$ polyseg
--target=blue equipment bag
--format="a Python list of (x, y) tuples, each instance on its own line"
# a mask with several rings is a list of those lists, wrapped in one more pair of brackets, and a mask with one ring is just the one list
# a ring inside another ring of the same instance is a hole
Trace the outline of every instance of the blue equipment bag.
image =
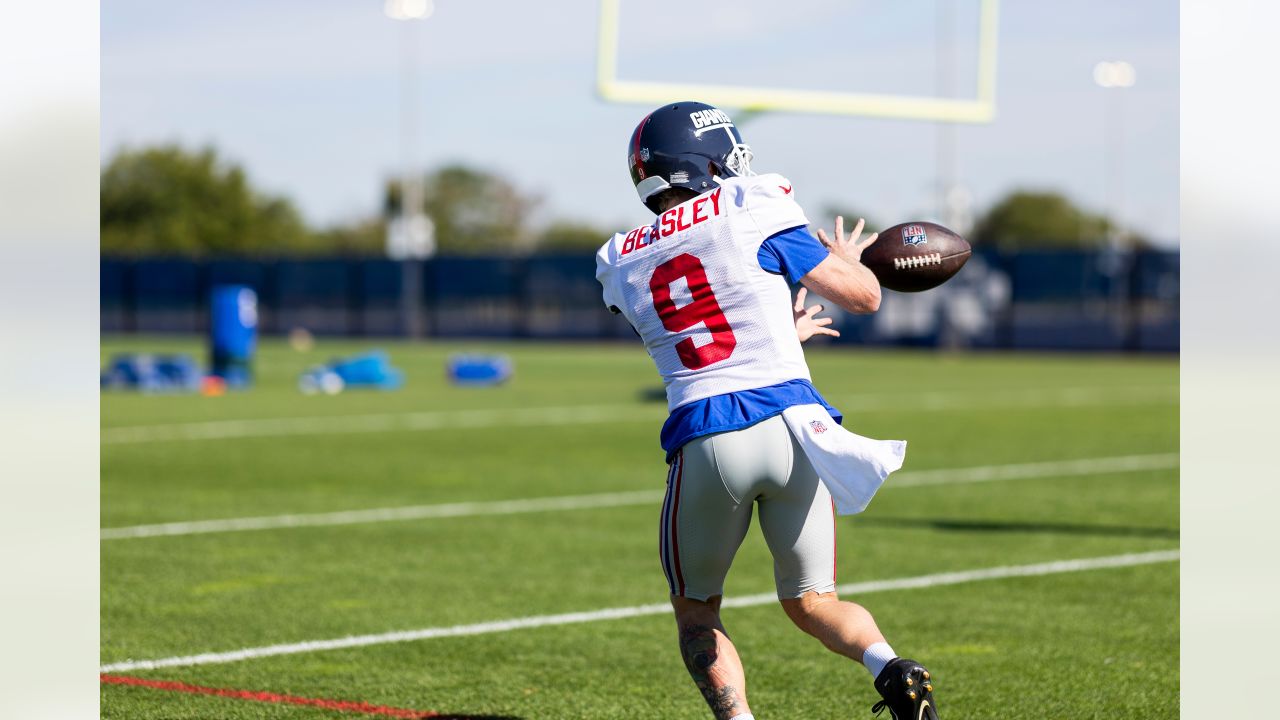
[(303, 373), (299, 380), (299, 390), (306, 394), (314, 394), (320, 392), (327, 394), (337, 394), (347, 388), (373, 388), (383, 390), (394, 390), (402, 387), (404, 380), (403, 373), (391, 365), (385, 352), (379, 350), (348, 358), (335, 359), (326, 365), (314, 367)]
[(113, 357), (100, 377), (101, 389), (131, 389), (146, 393), (176, 393), (197, 392), (203, 375), (192, 357), (183, 355), (120, 354)]
[(210, 319), (211, 374), (223, 378), (229, 387), (246, 387), (250, 382), (253, 355), (256, 349), (257, 323), (257, 295), (251, 288), (241, 285), (215, 286), (212, 291)]
[(449, 358), (446, 368), (447, 377), (452, 384), (467, 386), (491, 386), (506, 382), (513, 375), (513, 365), (509, 357), (504, 355), (454, 355)]

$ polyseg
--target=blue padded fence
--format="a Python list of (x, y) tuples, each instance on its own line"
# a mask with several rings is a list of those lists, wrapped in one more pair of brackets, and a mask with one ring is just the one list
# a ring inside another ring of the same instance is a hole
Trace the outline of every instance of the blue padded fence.
[[(104, 257), (101, 261), (101, 328), (104, 333), (202, 333), (207, 330), (210, 290), (214, 285), (244, 284), (258, 293), (260, 332), (271, 335), (302, 327), (318, 335), (597, 339), (632, 337), (628, 323), (603, 309), (591, 253), (504, 257), (444, 257), (406, 264), (380, 259), (243, 260), (127, 259)], [(1093, 252), (1052, 251), (1003, 254), (981, 249), (958, 276), (937, 290), (918, 294), (887, 293), (880, 312), (872, 316), (836, 316), (842, 344), (1029, 349), (1169, 352), (1178, 350), (1179, 302), (1177, 252), (1146, 251), (1123, 255)]]

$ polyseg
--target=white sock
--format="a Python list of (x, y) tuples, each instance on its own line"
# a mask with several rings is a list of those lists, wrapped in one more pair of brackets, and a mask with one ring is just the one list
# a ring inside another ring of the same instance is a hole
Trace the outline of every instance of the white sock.
[(877, 642), (866, 648), (862, 661), (874, 678), (878, 678), (884, 667), (898, 657), (891, 647), (886, 642)]
[(748, 713), (744, 713), (735, 716), (729, 720), (755, 720), (753, 714)]

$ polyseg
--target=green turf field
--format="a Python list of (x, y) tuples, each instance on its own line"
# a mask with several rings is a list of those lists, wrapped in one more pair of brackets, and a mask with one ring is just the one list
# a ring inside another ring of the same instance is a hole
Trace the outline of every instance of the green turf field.
[[(145, 669), (120, 663), (662, 603), (667, 592), (655, 544), (666, 467), (656, 437), (665, 412), (655, 371), (640, 345), (322, 342), (305, 354), (270, 341), (261, 349), (255, 389), (220, 397), (103, 394), (101, 661), (113, 676), (430, 711), (457, 717), (578, 718), (709, 718), (680, 661), (671, 618), (657, 613), (414, 640)], [(890, 479), (866, 513), (838, 522), (841, 584), (1173, 550), (1178, 547), (1177, 364), (1172, 358), (891, 353), (815, 348), (808, 353), (816, 384), (861, 435), (910, 440), (905, 469)], [(873, 612), (896, 650), (930, 664), (943, 718), (1169, 718), (1178, 714), (1178, 565), (1166, 560), (1109, 568), (867, 592), (855, 597)], [(725, 610), (725, 622), (744, 658), (751, 706), (759, 718), (863, 718), (877, 698), (867, 672), (793, 629), (775, 602)], [(110, 718), (308, 718), (373, 717), (352, 712), (104, 683), (101, 715)], [(294, 389), (298, 372), (330, 355), (383, 346), (408, 376), (405, 390), (312, 397)], [(331, 524), (230, 531), (226, 525), (172, 527), (153, 537), (122, 529), (181, 522), (470, 503), (417, 519), (330, 518)], [(516, 361), (515, 381), (496, 389), (452, 389), (444, 380), (443, 359), (460, 349), (500, 349)], [(764, 541), (753, 528), (727, 581), (728, 599), (772, 591), (772, 573)], [(200, 351), (194, 340), (106, 340), (102, 356), (124, 349)], [(589, 496), (549, 510), (523, 500)]]

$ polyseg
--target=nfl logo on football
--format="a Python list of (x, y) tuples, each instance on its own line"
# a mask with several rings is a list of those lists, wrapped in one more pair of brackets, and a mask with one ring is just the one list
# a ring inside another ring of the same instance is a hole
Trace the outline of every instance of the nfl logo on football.
[(902, 233), (904, 244), (908, 246), (912, 246), (927, 243), (928, 239), (925, 231), (923, 227), (919, 225), (909, 225), (903, 228)]

